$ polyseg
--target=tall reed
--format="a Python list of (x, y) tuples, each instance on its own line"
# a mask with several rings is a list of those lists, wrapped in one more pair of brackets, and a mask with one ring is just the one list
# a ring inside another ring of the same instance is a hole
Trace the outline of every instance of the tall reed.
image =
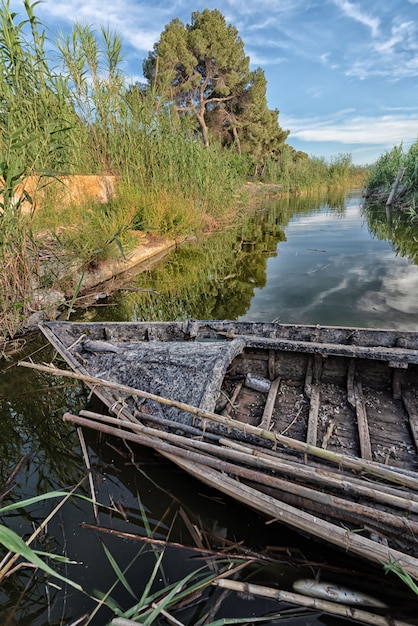
[(415, 141), (406, 152), (403, 145), (396, 146), (390, 151), (385, 152), (377, 161), (373, 167), (367, 180), (367, 185), (370, 201), (386, 199), (394, 183), (400, 168), (404, 168), (403, 178), (396, 197), (395, 196), (394, 203), (404, 210), (408, 210), (412, 219), (416, 220), (416, 209), (418, 201), (418, 141)]
[(34, 5), (25, 0), (24, 5), (27, 18), (19, 22), (16, 14), (11, 12), (9, 0), (3, 0), (0, 6), (0, 77), (2, 88), (0, 115), (0, 260), (2, 264), (0, 279), (0, 336), (5, 337), (14, 334), (20, 325), (22, 318), (29, 312), (36, 266), (36, 255), (33, 246), (29, 246), (30, 233), (27, 227), (27, 221), (22, 214), (21, 208), (24, 201), (30, 204), (34, 201), (25, 189), (25, 180), (34, 171), (46, 171), (62, 163), (64, 138), (69, 126), (66, 118), (67, 108), (63, 97), (62, 80), (57, 80), (49, 69), (44, 47), (45, 37), (33, 12)]

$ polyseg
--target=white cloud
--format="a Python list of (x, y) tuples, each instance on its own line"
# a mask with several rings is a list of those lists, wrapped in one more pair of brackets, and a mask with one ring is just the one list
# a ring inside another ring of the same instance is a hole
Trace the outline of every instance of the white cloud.
[(291, 118), (284, 116), (280, 117), (283, 126), (291, 129), (290, 143), (292, 138), (297, 138), (304, 141), (315, 142), (335, 142), (347, 144), (360, 144), (389, 145), (398, 144), (404, 141), (415, 141), (418, 133), (418, 115), (404, 116), (386, 115), (373, 117), (363, 116), (353, 116), (347, 117), (347, 111), (342, 116), (340, 111), (332, 120), (327, 117)]
[(371, 76), (388, 77), (391, 81), (418, 75), (418, 30), (416, 22), (412, 20), (402, 20), (395, 16), (388, 31), (382, 34), (371, 42), (358, 45), (357, 52), (352, 54), (352, 65), (347, 71), (347, 75), (365, 79)]
[(375, 310), (386, 313), (392, 311), (414, 315), (418, 315), (418, 302), (416, 296), (418, 289), (418, 266), (410, 265), (406, 260), (400, 265), (388, 267), (379, 291), (367, 291), (358, 302), (358, 307), (369, 312)]
[(379, 30), (380, 20), (365, 13), (355, 4), (347, 0), (333, 0), (336, 6), (340, 8), (346, 16), (370, 28), (373, 37), (377, 37)]

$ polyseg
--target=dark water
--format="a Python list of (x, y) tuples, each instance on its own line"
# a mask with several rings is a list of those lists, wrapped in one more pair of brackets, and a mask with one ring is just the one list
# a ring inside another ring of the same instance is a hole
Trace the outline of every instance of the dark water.
[[(163, 320), (187, 318), (273, 320), (307, 323), (412, 329), (418, 328), (418, 231), (402, 215), (387, 216), (384, 206), (365, 213), (358, 194), (262, 202), (253, 215), (232, 229), (180, 247), (160, 265), (138, 275), (127, 277), (116, 296), (77, 314), (78, 319)], [(386, 596), (393, 611), (415, 616), (416, 599), (393, 577), (276, 524), (265, 525), (265, 519), (197, 482), (147, 450), (128, 448), (85, 432), (99, 502), (110, 508), (100, 511), (100, 527), (167, 540), (195, 547), (197, 533), (203, 546), (218, 549), (228, 540), (261, 553), (266, 561), (256, 563), (239, 574), (239, 579), (290, 590), (294, 579), (319, 575), (324, 579), (343, 581), (355, 588)], [(122, 584), (110, 589), (117, 578), (106, 548), (122, 570), (130, 566), (125, 576), (137, 599), (151, 576), (157, 557), (150, 544), (89, 529), (79, 524), (95, 524), (91, 503), (74, 498), (57, 512), (33, 545), (40, 550), (68, 556), (75, 563), (57, 567), (62, 574), (81, 584), (87, 593), (81, 593), (28, 568), (20, 568), (0, 586), (0, 624), (69, 624), (97, 606), (88, 594), (111, 591), (110, 596), (125, 610), (137, 601)], [(24, 369), (3, 360), (0, 375), (0, 497), (0, 507), (50, 490), (73, 488), (86, 474), (78, 437), (73, 426), (62, 423), (62, 412), (98, 407), (80, 385)], [(285, 624), (346, 624), (350, 621), (305, 610), (295, 612), (288, 604), (229, 594), (214, 613), (215, 617), (263, 616), (281, 610)], [(206, 561), (191, 551), (169, 546), (155, 580), (156, 586), (173, 582), (204, 565)], [(3, 515), (1, 520), (26, 539), (55, 506), (57, 500), (31, 505)], [(212, 589), (181, 615), (184, 624), (197, 624), (208, 608), (215, 607), (220, 592)], [(28, 342), (25, 353), (37, 361), (52, 361), (54, 354), (37, 335)], [(101, 608), (91, 623), (107, 624), (112, 612)], [(22, 458), (20, 470), (8, 486), (6, 481)], [(76, 493), (90, 495), (85, 480)]]

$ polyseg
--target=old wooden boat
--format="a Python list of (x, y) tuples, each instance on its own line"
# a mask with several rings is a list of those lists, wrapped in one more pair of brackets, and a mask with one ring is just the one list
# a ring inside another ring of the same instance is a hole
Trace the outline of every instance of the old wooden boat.
[[(396, 562), (418, 580), (418, 482), (417, 459), (418, 431), (418, 332), (222, 321), (189, 321), (164, 323), (88, 323), (54, 322), (43, 324), (42, 331), (72, 369), (67, 375), (81, 378), (108, 407), (109, 416), (83, 411), (78, 416), (66, 414), (63, 418), (153, 448), (197, 478), (263, 513), (272, 521), (283, 523), (361, 557), (381, 564)], [(48, 372), (63, 373), (44, 365)]]

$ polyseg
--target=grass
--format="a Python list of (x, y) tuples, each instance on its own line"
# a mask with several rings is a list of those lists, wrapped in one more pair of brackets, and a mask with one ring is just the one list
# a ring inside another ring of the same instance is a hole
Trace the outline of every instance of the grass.
[(413, 221), (416, 215), (416, 208), (418, 200), (418, 141), (412, 144), (408, 150), (404, 149), (403, 145), (396, 146), (390, 151), (385, 152), (377, 161), (373, 167), (367, 180), (367, 185), (370, 202), (379, 201), (386, 201), (400, 169), (404, 167), (404, 173), (394, 205), (408, 212)]
[(300, 153), (290, 149), (285, 145), (283, 152), (279, 161), (272, 161), (266, 169), (263, 176), (264, 182), (281, 184), (284, 191), (291, 192), (305, 192), (322, 190), (331, 191), (335, 189), (363, 187), (368, 174), (368, 167), (352, 165), (350, 154), (339, 154), (328, 162), (324, 158), (310, 157), (304, 153)]

